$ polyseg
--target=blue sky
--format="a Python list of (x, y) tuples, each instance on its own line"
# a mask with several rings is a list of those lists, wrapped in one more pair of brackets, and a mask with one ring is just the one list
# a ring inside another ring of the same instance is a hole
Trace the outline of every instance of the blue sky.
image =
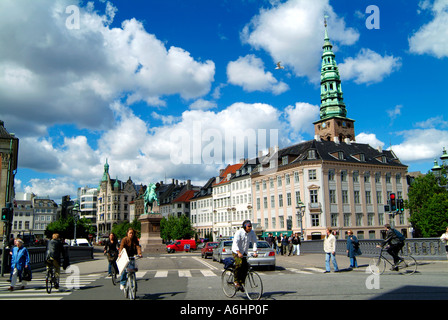
[[(190, 179), (199, 186), (231, 162), (238, 162), (240, 154), (236, 149), (232, 157), (220, 158), (218, 153), (233, 149), (224, 137), (243, 134), (247, 141), (242, 154), (252, 156), (271, 143), (284, 147), (314, 138), (313, 122), (318, 120), (320, 101), (320, 63), (324, 34), (324, 15), (328, 14), (328, 31), (340, 71), (348, 118), (355, 119), (356, 141), (385, 149), (391, 148), (410, 171), (427, 172), (448, 144), (448, 119), (445, 80), (448, 63), (448, 0), (395, 1), (305, 0), (126, 0), (97, 1), (51, 0), (5, 0), (0, 2), (0, 116), (6, 128), (20, 139), (19, 166), (15, 179), (16, 192), (31, 192), (43, 196), (48, 195), (57, 201), (66, 194), (76, 197), (77, 186), (97, 186), (107, 158), (111, 176), (125, 181), (130, 177), (137, 183)], [(274, 69), (279, 60), (285, 69)], [(373, 4), (374, 10), (365, 10)], [(269, 135), (263, 140), (262, 132)]]

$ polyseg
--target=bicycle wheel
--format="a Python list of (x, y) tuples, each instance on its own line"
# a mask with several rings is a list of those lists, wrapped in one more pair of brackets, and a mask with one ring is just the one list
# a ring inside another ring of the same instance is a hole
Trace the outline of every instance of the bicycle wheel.
[(128, 278), (128, 296), (130, 300), (135, 300), (136, 296), (137, 289), (136, 278), (134, 273), (131, 273)]
[(250, 300), (259, 300), (261, 297), (263, 293), (263, 286), (262, 281), (259, 275), (255, 272), (250, 270), (247, 275), (246, 277), (245, 284), (243, 285), (245, 292), (247, 296)]
[(117, 276), (115, 268), (112, 265), (111, 273), (111, 277), (113, 285), (116, 285), (117, 281)]
[(226, 269), (228, 270), (224, 270), (221, 276), (222, 288), (222, 289), (224, 293), (227, 297), (232, 298), (236, 293), (236, 289), (234, 283), (234, 274), (232, 269)]
[(46, 276), (45, 280), (46, 286), (46, 291), (49, 295), (51, 293), (53, 285), (53, 280), (52, 282), (53, 277), (53, 273), (50, 268), (50, 270), (48, 270)]
[(383, 257), (379, 257), (377, 258), (373, 258), (370, 260), (369, 267), (371, 273), (374, 274), (383, 274), (385, 270), (386, 266), (386, 262)]
[(417, 269), (417, 261), (411, 256), (405, 256), (400, 258), (403, 259), (398, 263), (398, 267), (400, 272), (406, 275), (409, 275), (415, 273)]

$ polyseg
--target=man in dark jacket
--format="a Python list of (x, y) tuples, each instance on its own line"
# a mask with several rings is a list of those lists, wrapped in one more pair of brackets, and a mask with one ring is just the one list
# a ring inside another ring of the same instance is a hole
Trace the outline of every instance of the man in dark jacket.
[(52, 237), (52, 240), (48, 241), (46, 252), (46, 261), (47, 271), (50, 266), (53, 266), (55, 271), (55, 275), (57, 282), (55, 285), (55, 289), (58, 289), (59, 285), (60, 268), (61, 262), (61, 255), (63, 256), (64, 262), (63, 268), (65, 269), (68, 265), (68, 258), (67, 256), (61, 240), (59, 238), (59, 234), (55, 233)]
[(402, 249), (404, 245), (403, 241), (399, 239), (399, 238), (392, 227), (391, 229), (390, 223), (385, 225), (386, 231), (386, 237), (383, 241), (383, 243), (379, 247), (383, 248), (387, 245), (389, 245), (387, 252), (393, 257), (394, 261), (394, 268), (401, 260), (397, 253)]

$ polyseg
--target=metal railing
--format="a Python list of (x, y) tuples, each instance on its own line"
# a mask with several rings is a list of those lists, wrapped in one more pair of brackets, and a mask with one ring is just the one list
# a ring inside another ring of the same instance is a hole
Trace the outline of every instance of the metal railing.
[[(445, 245), (441, 242), (439, 238), (412, 238), (405, 240), (405, 244), (402, 251), (402, 255), (411, 255), (418, 260), (447, 260), (447, 254), (445, 249)], [(382, 239), (376, 239), (372, 240), (359, 240), (360, 244), (360, 248), (362, 252), (362, 256), (371, 257), (378, 256), (379, 250), (376, 246), (382, 243)], [(301, 248), (301, 252), (308, 253), (323, 253), (323, 240), (312, 240), (310, 241), (302, 241)], [(336, 242), (336, 254), (346, 255), (346, 240), (341, 239)]]
[[(73, 246), (64, 246), (70, 259), (70, 263), (83, 261), (93, 259), (94, 247), (87, 247), (81, 246), (77, 247)], [(27, 247), (30, 257), (30, 261), (31, 269), (33, 270), (45, 267), (46, 253), (46, 247)], [(7, 256), (8, 262), (4, 272), (9, 272), (11, 263), (11, 256), (9, 253), (9, 249), (7, 249), (5, 257)], [(2, 251), (0, 247), (0, 255)]]

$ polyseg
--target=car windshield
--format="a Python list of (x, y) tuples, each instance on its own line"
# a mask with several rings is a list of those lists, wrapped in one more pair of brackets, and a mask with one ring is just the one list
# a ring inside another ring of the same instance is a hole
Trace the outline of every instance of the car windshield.
[(209, 247), (213, 247), (213, 248), (218, 246), (218, 243), (208, 243), (207, 246)]

